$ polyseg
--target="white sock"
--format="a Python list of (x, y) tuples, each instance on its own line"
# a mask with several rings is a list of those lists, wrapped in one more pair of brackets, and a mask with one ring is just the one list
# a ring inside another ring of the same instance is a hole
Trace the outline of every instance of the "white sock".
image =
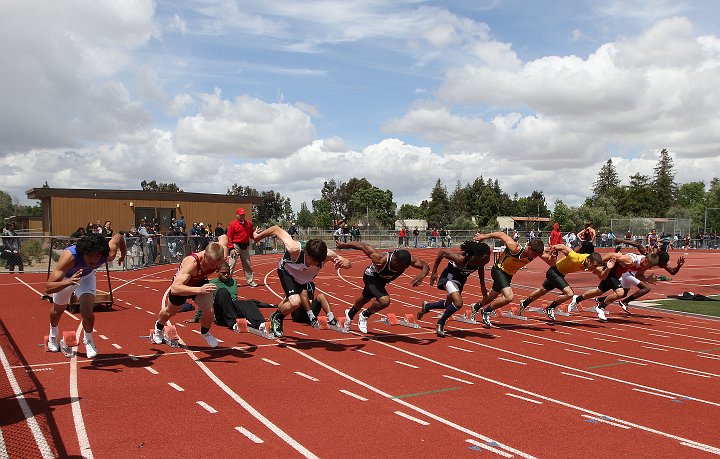
[(330, 321), (334, 320), (334, 315), (332, 311), (328, 312), (327, 315), (328, 321)]
[(312, 321), (316, 319), (315, 315), (312, 310), (311, 310), (306, 311), (306, 312), (311, 322)]
[(90, 342), (93, 342), (93, 339), (92, 332), (86, 332), (85, 330), (84, 335), (84, 342), (86, 343)]
[(50, 332), (49, 336), (55, 338), (57, 338), (59, 333), (59, 329), (56, 325), (55, 327), (51, 326), (50, 327)]

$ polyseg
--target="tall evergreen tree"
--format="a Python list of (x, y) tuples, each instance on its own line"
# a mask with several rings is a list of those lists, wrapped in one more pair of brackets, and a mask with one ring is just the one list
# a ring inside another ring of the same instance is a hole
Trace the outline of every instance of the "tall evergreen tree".
[(608, 159), (606, 163), (601, 168), (593, 185), (592, 191), (593, 193), (593, 200), (606, 196), (612, 189), (618, 187), (621, 183), (614, 165), (612, 159)]
[(674, 180), (675, 174), (673, 167), (672, 157), (666, 149), (662, 149), (659, 155), (659, 159), (654, 169), (654, 177), (651, 185), (653, 193), (655, 194), (653, 210), (657, 216), (665, 216), (666, 210), (674, 205), (678, 187)]

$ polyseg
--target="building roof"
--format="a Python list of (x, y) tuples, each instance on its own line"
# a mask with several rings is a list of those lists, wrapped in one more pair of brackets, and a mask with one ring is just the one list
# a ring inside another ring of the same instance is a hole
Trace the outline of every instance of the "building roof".
[(95, 189), (73, 189), (51, 188), (33, 188), (26, 191), (27, 199), (37, 199), (58, 197), (127, 200), (139, 200), (137, 199), (164, 201), (203, 202), (244, 203), (259, 204), (263, 198), (247, 196), (200, 193), (182, 192), (162, 192), (139, 190), (117, 190)]

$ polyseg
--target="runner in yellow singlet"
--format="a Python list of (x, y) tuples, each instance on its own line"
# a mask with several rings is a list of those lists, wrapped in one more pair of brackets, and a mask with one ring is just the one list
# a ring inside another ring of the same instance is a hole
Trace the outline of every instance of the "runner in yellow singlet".
[(481, 242), (487, 239), (499, 239), (506, 246), (505, 250), (491, 269), (491, 276), (493, 280), (492, 290), (485, 300), (472, 306), (473, 318), (480, 311), (482, 315), (482, 320), (485, 325), (491, 326), (490, 318), (491, 312), (511, 302), (514, 296), (511, 286), (511, 281), (514, 274), (523, 267), (538, 257), (551, 266), (556, 263), (556, 256), (552, 255), (550, 249), (546, 249), (542, 240), (538, 238), (532, 239), (523, 247), (512, 238), (503, 232), (496, 232), (484, 234), (478, 232), (474, 237), (475, 241)]

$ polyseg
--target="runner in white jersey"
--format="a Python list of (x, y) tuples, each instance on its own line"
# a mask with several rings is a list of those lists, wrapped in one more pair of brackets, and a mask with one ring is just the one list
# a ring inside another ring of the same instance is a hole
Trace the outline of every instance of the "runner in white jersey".
[(315, 318), (310, 307), (310, 302), (307, 290), (308, 283), (314, 279), (321, 269), (327, 257), (333, 258), (335, 268), (350, 269), (351, 262), (328, 248), (325, 242), (319, 239), (311, 239), (306, 242), (304, 249), (300, 242), (295, 240), (282, 227), (274, 226), (260, 232), (255, 232), (254, 239), (258, 241), (270, 236), (275, 236), (283, 243), (286, 251), (278, 266), (278, 276), (285, 293), (285, 298), (278, 306), (277, 310), (270, 315), (270, 325), (272, 333), (278, 337), (283, 337), (283, 318), (301, 306), (307, 311), (312, 323)]

